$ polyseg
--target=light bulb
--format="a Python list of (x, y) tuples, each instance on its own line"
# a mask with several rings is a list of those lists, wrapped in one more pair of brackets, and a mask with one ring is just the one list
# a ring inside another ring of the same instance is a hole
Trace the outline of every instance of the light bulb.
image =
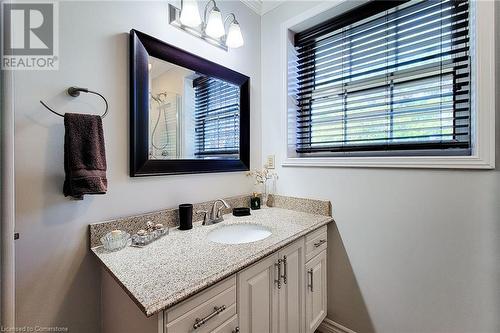
[(226, 41), (226, 45), (231, 48), (237, 48), (241, 47), (244, 43), (243, 38), (239, 24), (237, 21), (233, 21), (230, 25), (229, 28)]
[(214, 7), (212, 11), (210, 12), (207, 24), (205, 29), (205, 33), (209, 36), (215, 38), (219, 38), (225, 34), (225, 31), (222, 19), (222, 15), (218, 8)]
[(184, 0), (183, 3), (180, 16), (180, 20), (181, 24), (182, 24), (189, 27), (196, 27), (200, 25), (201, 24), (201, 20), (200, 16), (197, 2), (194, 0)]

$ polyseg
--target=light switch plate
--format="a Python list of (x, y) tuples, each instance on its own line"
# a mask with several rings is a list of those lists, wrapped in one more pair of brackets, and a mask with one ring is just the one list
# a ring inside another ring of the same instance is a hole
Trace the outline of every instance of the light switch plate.
[(275, 169), (275, 155), (268, 155), (267, 158), (267, 164), (266, 162), (268, 169)]

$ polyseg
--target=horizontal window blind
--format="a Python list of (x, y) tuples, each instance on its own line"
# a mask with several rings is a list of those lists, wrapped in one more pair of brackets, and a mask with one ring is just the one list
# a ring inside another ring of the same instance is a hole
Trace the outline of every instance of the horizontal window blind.
[(471, 137), (469, 37), (469, 13), (467, 1), (412, 1), (403, 2), (385, 1), (374, 1), (334, 19), (295, 35), (296, 59), (294, 69), (296, 111), (296, 151), (300, 154), (343, 152), (398, 151), (407, 150), (409, 154), (419, 151), (429, 151), (437, 154), (456, 151), (460, 154), (469, 154)]
[(202, 158), (227, 158), (232, 156), (237, 158), (239, 155), (239, 147), (240, 109), (239, 104), (240, 100), (239, 87), (223, 81), (209, 77), (203, 76), (193, 80), (193, 86), (195, 94), (195, 156)]

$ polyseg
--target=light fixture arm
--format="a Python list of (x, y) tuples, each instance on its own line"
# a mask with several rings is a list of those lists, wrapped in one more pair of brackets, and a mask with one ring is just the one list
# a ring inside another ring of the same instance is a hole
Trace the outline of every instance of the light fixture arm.
[(228, 23), (230, 24), (234, 22), (235, 24), (239, 24), (235, 17), (234, 13), (229, 13), (231, 14), (228, 14), (224, 21), (224, 26), (226, 29), (226, 23), (227, 23), (229, 19), (233, 19)]
[(184, 8), (184, 1), (186, 0), (181, 0), (180, 3), (180, 11), (181, 13)]
[[(206, 5), (204, 9), (203, 24), (203, 26), (206, 26), (207, 24), (207, 16), (212, 10), (217, 9), (218, 11), (217, 5), (216, 7), (216, 3), (214, 0), (210, 0)], [(210, 4), (212, 4), (212, 6), (209, 11), (209, 9), (208, 9)]]

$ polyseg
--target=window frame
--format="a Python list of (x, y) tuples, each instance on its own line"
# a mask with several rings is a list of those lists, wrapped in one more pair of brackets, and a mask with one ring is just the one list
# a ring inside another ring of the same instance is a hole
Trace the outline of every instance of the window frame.
[(296, 31), (302, 31), (304, 26), (312, 26), (325, 20), (325, 13), (335, 13), (330, 16), (341, 14), (359, 5), (359, 1), (354, 4), (348, 0), (341, 0), (334, 2), (323, 3), (303, 13), (292, 18), (281, 25), (281, 54), (283, 74), (282, 83), (282, 131), (284, 139), (281, 154), (282, 166), (338, 167), (428, 168), (491, 169), (495, 168), (495, 53), (494, 2), (470, 0), (471, 68), (471, 115), (472, 121), (471, 136), (472, 150), (471, 155), (461, 155), (413, 156), (376, 154), (369, 156), (358, 156), (354, 154), (347, 156), (305, 157), (296, 156), (293, 133), (295, 128), (289, 128), (290, 110), (294, 109), (293, 100), (288, 97), (288, 63), (294, 49), (293, 38)]

